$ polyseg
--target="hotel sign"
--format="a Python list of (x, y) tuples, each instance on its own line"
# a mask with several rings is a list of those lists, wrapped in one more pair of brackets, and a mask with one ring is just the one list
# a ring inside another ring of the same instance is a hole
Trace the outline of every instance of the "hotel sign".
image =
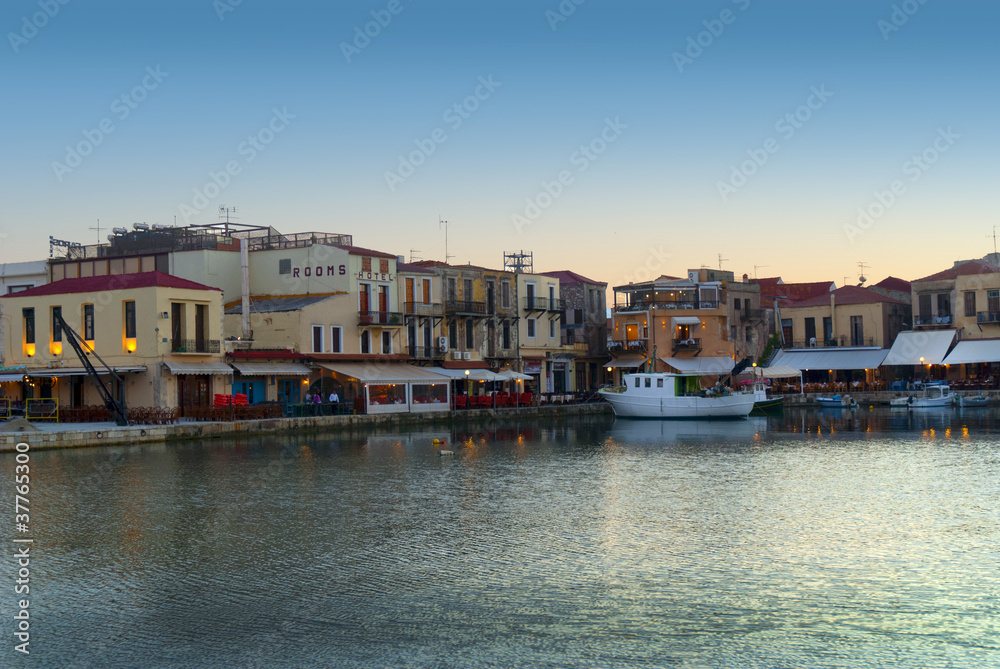
[(346, 275), (346, 265), (335, 266), (334, 264), (326, 267), (322, 266), (298, 268), (299, 267), (292, 268), (292, 277), (297, 278), (301, 276), (306, 277), (320, 277), (325, 276)]
[(368, 272), (362, 271), (357, 273), (357, 278), (363, 280), (369, 280), (390, 282), (393, 281), (394, 276), (390, 273)]

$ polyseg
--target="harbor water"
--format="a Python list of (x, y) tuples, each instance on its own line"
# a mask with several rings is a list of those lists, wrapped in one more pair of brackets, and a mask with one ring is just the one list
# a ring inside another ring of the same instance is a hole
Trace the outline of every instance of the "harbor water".
[[(4, 593), (0, 598), (3, 639), (0, 666), (77, 667), (1000, 667), (1000, 415), (989, 409), (912, 412), (863, 407), (852, 410), (788, 410), (782, 417), (717, 422), (616, 420), (607, 416), (459, 425), (448, 428), (256, 437), (124, 447), (31, 452), (31, 660), (14, 653), (14, 511), (2, 520)], [(0, 491), (13, 500), (14, 454), (0, 457)]]

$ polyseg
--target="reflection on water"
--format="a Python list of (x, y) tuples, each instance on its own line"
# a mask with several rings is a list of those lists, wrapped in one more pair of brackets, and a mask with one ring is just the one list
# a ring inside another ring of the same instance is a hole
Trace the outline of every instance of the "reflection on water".
[[(1000, 664), (1000, 640), (995, 624), (1000, 597), (997, 416), (993, 410), (899, 412), (863, 407), (851, 410), (787, 410), (783, 416), (742, 421), (639, 421), (594, 417), (541, 422), (464, 424), (416, 432), (401, 430), (245, 438), (152, 446), (32, 452), (32, 524), (39, 530), (34, 554), (32, 662), (42, 667), (425, 667), (984, 666)], [(0, 480), (11, 481), (14, 460), (0, 457)], [(11, 639), (11, 617), (4, 614), (1, 631)], [(441, 439), (454, 456), (439, 456)]]

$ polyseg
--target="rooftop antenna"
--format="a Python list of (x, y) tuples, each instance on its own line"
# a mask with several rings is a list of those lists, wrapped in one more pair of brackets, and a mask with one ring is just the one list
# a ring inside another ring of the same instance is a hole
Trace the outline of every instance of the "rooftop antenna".
[(236, 206), (231, 207), (227, 207), (223, 204), (219, 206), (219, 217), (221, 220), (224, 216), (226, 225), (225, 229), (225, 233), (228, 237), (229, 231), (229, 224), (231, 221), (230, 215), (234, 220), (231, 222), (235, 222), (236, 215), (238, 212)]
[(867, 280), (864, 274), (866, 264), (870, 267), (871, 266), (863, 261), (859, 261), (858, 264), (860, 272), (859, 281), (859, 287), (863, 285)]
[(767, 267), (770, 265), (754, 265), (754, 278), (757, 279), (757, 272), (758, 268), (763, 267)]
[(730, 259), (724, 258), (723, 258), (721, 253), (719, 253), (718, 256), (719, 266), (719, 270), (722, 270), (722, 265), (724, 261), (728, 261)]
[(96, 230), (97, 234), (98, 242), (99, 245), (101, 242), (101, 234), (100, 234), (102, 229), (106, 230), (107, 229), (100, 226), (100, 222), (98, 218), (96, 227), (91, 227), (88, 229), (92, 230)]
[(987, 235), (988, 238), (991, 237), (993, 238), (994, 248), (994, 255), (998, 254), (997, 253), (997, 243), (996, 230), (997, 226), (995, 224), (992, 229), (993, 229), (993, 231), (992, 235)]
[(414, 249), (410, 249), (410, 261), (409, 259), (410, 264), (412, 264), (420, 260), (419, 258), (415, 257), (414, 253), (419, 253), (419, 250)]
[(443, 225), (445, 232), (445, 255), (444, 260), (445, 264), (449, 264), (449, 257), (455, 257), (448, 254), (448, 228), (450, 225), (449, 221), (442, 220), (439, 214), (439, 230)]

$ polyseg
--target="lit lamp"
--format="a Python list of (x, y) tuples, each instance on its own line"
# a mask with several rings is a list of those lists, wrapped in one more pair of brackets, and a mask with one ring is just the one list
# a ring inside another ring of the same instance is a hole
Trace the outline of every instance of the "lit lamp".
[(53, 356), (57, 356), (62, 354), (62, 342), (51, 342), (50, 347), (50, 352)]
[(29, 344), (25, 344), (25, 355), (28, 357), (34, 357), (36, 349), (34, 342)]
[(135, 338), (127, 338), (125, 342), (125, 347), (128, 354), (131, 354), (135, 352), (137, 347), (136, 340)]

